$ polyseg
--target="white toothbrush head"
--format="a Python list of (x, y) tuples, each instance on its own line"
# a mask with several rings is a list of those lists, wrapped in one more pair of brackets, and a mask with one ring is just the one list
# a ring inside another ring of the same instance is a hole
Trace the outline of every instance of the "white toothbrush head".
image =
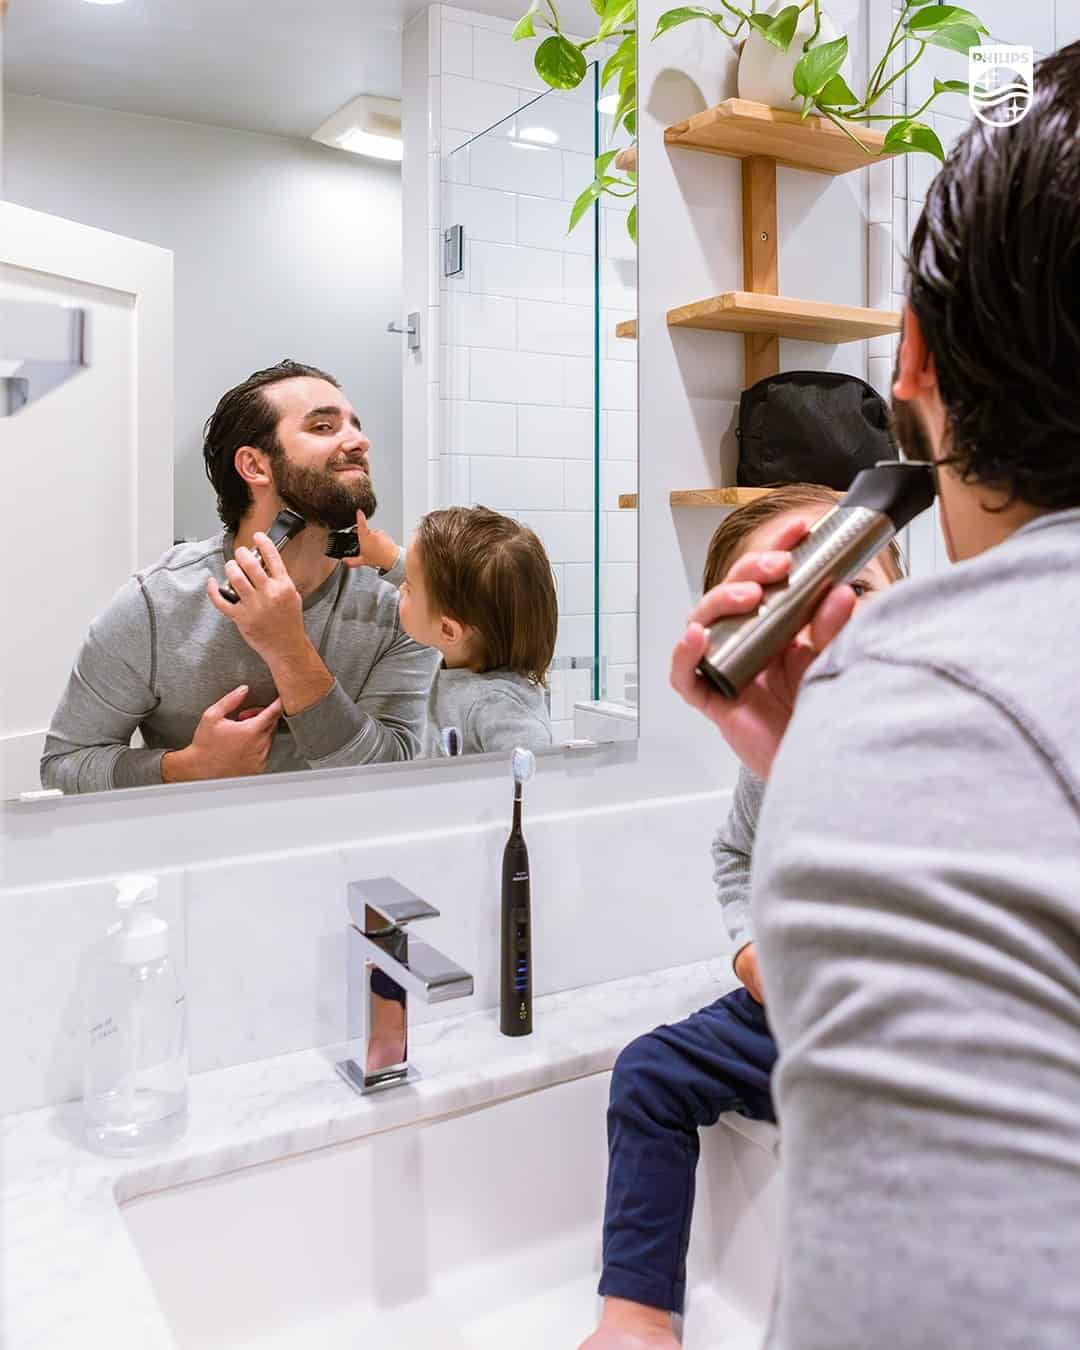
[(531, 750), (518, 747), (513, 750), (511, 757), (511, 769), (513, 779), (516, 785), (522, 785), (533, 776), (535, 769), (535, 756)]

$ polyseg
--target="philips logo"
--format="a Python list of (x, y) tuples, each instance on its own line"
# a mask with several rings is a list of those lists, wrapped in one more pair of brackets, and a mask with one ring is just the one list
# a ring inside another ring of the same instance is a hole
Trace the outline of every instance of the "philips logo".
[(1033, 88), (1034, 53), (1030, 46), (987, 45), (969, 49), (969, 102), (976, 117), (987, 125), (1005, 127), (1018, 123), (1029, 111)]

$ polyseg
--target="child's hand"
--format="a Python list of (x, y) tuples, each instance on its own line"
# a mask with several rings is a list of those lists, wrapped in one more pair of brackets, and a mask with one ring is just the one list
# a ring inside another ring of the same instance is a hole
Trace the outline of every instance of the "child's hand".
[(362, 511), (357, 512), (357, 535), (359, 551), (355, 557), (345, 558), (344, 563), (349, 567), (368, 566), (388, 570), (396, 564), (400, 547), (387, 532), (372, 529), (368, 526), (366, 517)]
[(749, 942), (740, 950), (735, 959), (733, 968), (736, 976), (746, 988), (752, 997), (759, 1003), (764, 1004), (764, 996), (755, 942)]

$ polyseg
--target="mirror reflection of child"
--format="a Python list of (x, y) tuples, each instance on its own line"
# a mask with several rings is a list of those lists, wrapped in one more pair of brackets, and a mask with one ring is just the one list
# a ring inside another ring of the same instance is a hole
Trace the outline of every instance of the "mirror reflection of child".
[(425, 753), (434, 756), (446, 754), (442, 732), (453, 726), (459, 733), (461, 753), (548, 747), (553, 739), (545, 695), (546, 675), (554, 655), (558, 618), (554, 573), (544, 548), (534, 532), (513, 519), (481, 506), (436, 509), (424, 516), (406, 550), (384, 532), (370, 529), (362, 513), (358, 518), (358, 555), (346, 563), (377, 567), (384, 578), (400, 587), (400, 624), (410, 638), (441, 651), (443, 658), (429, 696)]

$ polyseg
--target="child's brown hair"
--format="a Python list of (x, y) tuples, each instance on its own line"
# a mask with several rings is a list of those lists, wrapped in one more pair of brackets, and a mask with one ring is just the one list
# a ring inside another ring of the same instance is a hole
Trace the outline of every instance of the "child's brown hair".
[(554, 654), (559, 619), (553, 568), (536, 533), (512, 519), (482, 506), (445, 508), (428, 513), (421, 521), (414, 539), (431, 607), (473, 630), (471, 656), (481, 671), (507, 669), (543, 685)]
[[(722, 582), (744, 547), (749, 537), (762, 525), (785, 514), (820, 504), (828, 511), (841, 500), (842, 494), (827, 487), (815, 484), (800, 483), (783, 485), (765, 491), (758, 498), (730, 512), (714, 533), (710, 542), (703, 574), (703, 588), (706, 592)], [(902, 580), (906, 573), (903, 556), (894, 538), (882, 552), (883, 564), (892, 581)]]

